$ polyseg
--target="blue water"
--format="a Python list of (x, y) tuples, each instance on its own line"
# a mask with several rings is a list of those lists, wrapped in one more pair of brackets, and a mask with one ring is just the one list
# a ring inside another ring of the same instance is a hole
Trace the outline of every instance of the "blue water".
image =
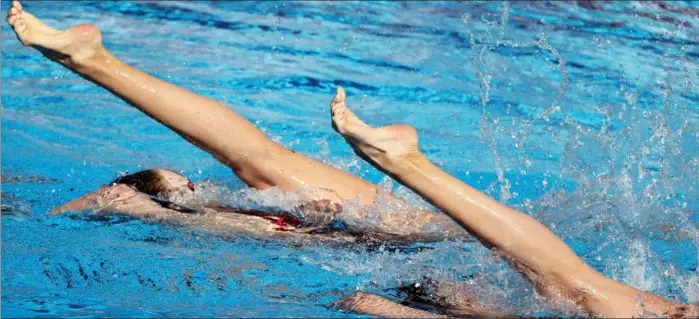
[[(424, 152), (451, 174), (504, 202), (533, 215), (562, 237), (593, 267), (622, 282), (679, 301), (699, 301), (698, 249), (699, 243), (699, 5), (695, 2), (626, 2), (594, 3), (542, 2), (427, 3), (415, 2), (85, 2), (28, 2), (24, 7), (59, 29), (80, 23), (95, 23), (102, 31), (106, 47), (123, 60), (154, 75), (226, 103), (283, 145), (388, 187), (418, 205), (425, 204), (357, 158), (330, 127), (327, 106), (337, 84), (345, 87), (356, 112), (372, 125), (406, 122), (418, 128)], [(127, 218), (96, 218), (80, 213), (55, 217), (45, 214), (50, 208), (95, 189), (123, 172), (155, 167), (173, 168), (198, 181), (213, 180), (230, 201), (271, 198), (264, 192), (243, 191), (243, 184), (215, 159), (105, 91), (20, 45), (6, 23), (2, 24), (2, 316), (7, 317), (156, 317), (171, 316), (324, 317), (351, 316), (332, 309), (328, 304), (358, 289), (391, 295), (393, 287), (427, 276), (476, 283), (478, 299), (499, 309), (525, 315), (561, 314), (533, 294), (531, 285), (477, 244), (457, 241), (401, 247), (330, 247), (319, 243), (291, 244), (286, 241), (217, 236), (198, 229), (150, 224)], [(10, 2), (2, 1), (3, 13)]]

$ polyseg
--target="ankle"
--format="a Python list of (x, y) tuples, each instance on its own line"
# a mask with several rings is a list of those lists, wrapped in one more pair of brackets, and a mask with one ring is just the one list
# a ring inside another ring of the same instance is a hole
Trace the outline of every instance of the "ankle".
[(384, 168), (387, 172), (396, 177), (402, 177), (410, 175), (420, 170), (426, 166), (426, 165), (431, 163), (422, 152), (418, 151), (408, 155), (391, 161), (390, 165), (385, 165)]
[(119, 60), (112, 55), (103, 47), (99, 46), (89, 53), (84, 53), (77, 55), (72, 55), (63, 60), (58, 62), (82, 74), (103, 70), (105, 68), (115, 63)]
[[(34, 46), (43, 51), (49, 53), (48, 57), (65, 66), (74, 69), (90, 67), (109, 56), (102, 44), (102, 37), (101, 32), (96, 26), (89, 24), (81, 24), (59, 32), (57, 35), (53, 35), (42, 41), (38, 41)], [(50, 39), (55, 37), (57, 40)]]

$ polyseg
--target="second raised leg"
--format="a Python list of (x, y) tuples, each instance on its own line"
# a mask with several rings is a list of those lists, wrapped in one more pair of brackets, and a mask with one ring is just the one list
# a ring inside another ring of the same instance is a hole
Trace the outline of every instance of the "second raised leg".
[(532, 282), (538, 292), (555, 302), (574, 303), (591, 314), (612, 317), (627, 317), (638, 316), (646, 311), (658, 314), (669, 314), (680, 306), (649, 293), (638, 290), (608, 278), (591, 268), (580, 258), (559, 238), (541, 223), (528, 215), (504, 205), (444, 172), (419, 151), (417, 134), (414, 129), (401, 125), (374, 128), (367, 125), (354, 115), (346, 106), (344, 92), (339, 88), (331, 109), (333, 125), (340, 134), (350, 143), (357, 153), (378, 168), (386, 172), (447, 214), (486, 246), (497, 251), (516, 269)]

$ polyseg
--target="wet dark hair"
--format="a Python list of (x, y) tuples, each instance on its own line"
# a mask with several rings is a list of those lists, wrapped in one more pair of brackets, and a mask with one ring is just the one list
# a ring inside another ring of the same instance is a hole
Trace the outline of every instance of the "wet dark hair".
[(167, 183), (164, 183), (164, 176), (154, 169), (150, 169), (119, 177), (110, 183), (113, 184), (124, 184), (130, 186), (140, 192), (153, 196), (157, 196), (168, 189)]
[[(162, 172), (170, 170), (158, 169), (150, 169), (119, 177), (110, 183), (113, 184), (124, 184), (142, 193), (149, 195), (151, 200), (162, 207), (182, 213), (193, 214), (199, 213), (198, 211), (166, 200), (160, 197), (170, 190), (170, 185), (165, 181), (165, 177)], [(187, 186), (191, 190), (193, 190), (193, 185), (190, 181)], [(177, 174), (177, 173), (170, 171), (171, 172)]]

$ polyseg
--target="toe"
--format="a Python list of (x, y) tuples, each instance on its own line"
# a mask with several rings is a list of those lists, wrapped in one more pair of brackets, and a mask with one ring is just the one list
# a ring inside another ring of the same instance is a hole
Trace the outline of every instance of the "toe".
[(331, 102), (331, 112), (334, 117), (336, 113), (343, 111), (342, 110), (346, 108), (345, 107), (345, 99), (346, 97), (344, 89), (342, 87), (338, 87), (337, 92), (335, 96)]
[(14, 28), (17, 33), (23, 33), (26, 29), (26, 24), (23, 19), (22, 19), (18, 17), (16, 18), (15, 18), (12, 24)]
[(340, 133), (343, 134), (345, 130), (346, 121), (347, 117), (346, 114), (345, 97), (345, 93), (343, 87), (338, 87), (337, 92), (330, 104), (331, 108), (331, 117), (333, 124), (333, 128)]
[(336, 122), (343, 123), (346, 121), (347, 117), (347, 113), (345, 112), (346, 108), (337, 108), (333, 110), (332, 115), (332, 120)]
[(338, 87), (337, 92), (335, 96), (331, 102), (331, 112), (333, 117), (337, 117), (341, 119), (345, 119), (350, 118), (354, 119), (355, 117), (351, 110), (347, 107), (346, 102), (346, 95), (344, 90), (342, 87)]
[(334, 99), (333, 100), (334, 103), (344, 103), (346, 98), (346, 96), (344, 88), (340, 86), (338, 86), (336, 91), (336, 95)]
[(22, 3), (21, 5), (20, 1), (14, 1), (12, 2), (13, 8), (15, 8), (20, 12), (21, 12), (23, 8), (22, 7)]
[(363, 127), (367, 127), (369, 126), (356, 116), (346, 105), (346, 95), (344, 89), (338, 86), (336, 95), (331, 102), (331, 111), (333, 126), (341, 135), (351, 134), (352, 131), (356, 131), (355, 128)]

